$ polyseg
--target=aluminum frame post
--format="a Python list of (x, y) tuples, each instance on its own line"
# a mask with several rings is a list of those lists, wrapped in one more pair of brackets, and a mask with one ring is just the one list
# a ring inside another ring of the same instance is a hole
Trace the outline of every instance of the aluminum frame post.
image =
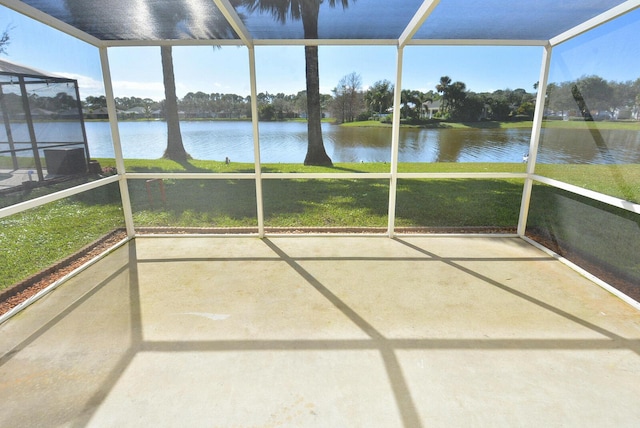
[(104, 83), (108, 114), (114, 150), (116, 166), (119, 178), (119, 185), (126, 229), (129, 237), (135, 237), (135, 230), (129, 191), (128, 186), (117, 120), (117, 114), (109, 63), (107, 47), (100, 47), (99, 50)]
[(517, 233), (520, 237), (525, 235), (533, 183), (533, 179), (542, 128), (542, 123), (544, 114), (546, 93), (551, 59), (552, 47), (548, 45), (544, 48), (538, 86), (538, 90), (528, 156), (527, 171), (527, 175), (524, 185), (518, 223), (517, 229)]

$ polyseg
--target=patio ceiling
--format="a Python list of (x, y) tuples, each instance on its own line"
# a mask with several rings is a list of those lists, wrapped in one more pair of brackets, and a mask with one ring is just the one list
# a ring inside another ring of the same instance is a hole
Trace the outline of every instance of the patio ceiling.
[[(435, 44), (554, 45), (639, 7), (640, 0), (540, 0), (525, 2), (515, 2), (511, 0), (486, 0), (480, 1), (460, 0), (350, 0), (322, 1), (319, 9), (317, 37), (306, 37), (301, 19), (292, 19), (291, 10), (285, 11), (284, 21), (275, 19), (269, 11), (254, 10), (242, 5), (243, 0), (117, 0), (97, 1), (75, 0), (0, 0), (6, 6), (97, 46), (177, 44), (232, 44), (255, 45), (290, 44), (373, 44), (384, 45)], [(263, 0), (262, 3), (281, 4), (302, 3), (306, 0)]]

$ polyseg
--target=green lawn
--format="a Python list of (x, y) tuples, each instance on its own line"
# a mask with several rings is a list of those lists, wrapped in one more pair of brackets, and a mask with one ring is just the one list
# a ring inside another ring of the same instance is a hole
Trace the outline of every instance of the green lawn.
[[(0, 290), (71, 254), (109, 231), (123, 226), (117, 183), (108, 186), (46, 205), (23, 213), (0, 219), (0, 241), (3, 251), (0, 255)], [(396, 225), (435, 228), (514, 228), (517, 224), (523, 184), (523, 179), (398, 179)], [(270, 227), (330, 227), (335, 226), (386, 227), (388, 219), (389, 183), (387, 179), (341, 179), (297, 180), (265, 179), (263, 183), (265, 226)], [(159, 183), (152, 183), (148, 194), (146, 179), (130, 180), (129, 186), (136, 226), (203, 227), (257, 227), (256, 187), (252, 180), (233, 179), (213, 180), (163, 180), (167, 203), (160, 201)], [(625, 197), (636, 202), (640, 201), (640, 165), (538, 165), (538, 173), (608, 194)], [(180, 172), (189, 171), (212, 172), (253, 172), (253, 165), (195, 160), (182, 164), (166, 160), (126, 160), (128, 172)], [(437, 163), (433, 164), (399, 164), (401, 172), (522, 172), (522, 164)], [(262, 167), (264, 172), (390, 172), (387, 163), (340, 163), (331, 168), (305, 166), (298, 164), (267, 164)], [(579, 204), (570, 205), (561, 214), (586, 230), (582, 234), (598, 234), (603, 225), (580, 222), (583, 210)], [(537, 219), (554, 197), (545, 197), (548, 186), (537, 186)], [(601, 254), (610, 243), (603, 241), (596, 254)], [(113, 165), (113, 160), (100, 159), (101, 166)], [(626, 264), (634, 260), (635, 253), (622, 259)], [(624, 230), (620, 234), (631, 238), (635, 235)], [(632, 221), (639, 216), (633, 214), (626, 221)]]
[[(536, 174), (551, 178), (601, 193), (625, 199), (640, 204), (640, 164), (610, 165), (536, 164)], [(192, 160), (187, 165), (167, 160), (141, 160), (132, 159), (124, 161), (128, 172), (210, 172), (223, 173), (254, 172), (254, 164), (232, 163), (226, 166), (225, 162)], [(525, 173), (525, 164), (519, 163), (400, 163), (397, 172), (406, 173), (485, 173), (489, 172), (510, 173)], [(390, 173), (390, 164), (382, 163), (338, 163), (331, 167), (311, 167), (300, 164), (262, 164), (262, 173), (346, 173), (350, 172), (365, 173)], [(113, 160), (101, 159), (101, 165), (114, 165)]]
[(561, 181), (608, 195), (624, 199), (631, 202), (640, 203), (640, 164), (630, 164), (618, 165), (614, 164), (606, 165), (584, 165), (562, 164), (536, 164), (536, 174)]
[(11, 216), (0, 219), (0, 267), (0, 290), (9, 286), (61, 260), (115, 229), (123, 227), (123, 219), (121, 207), (115, 203), (98, 203), (87, 201), (86, 198), (74, 197), (61, 200)]

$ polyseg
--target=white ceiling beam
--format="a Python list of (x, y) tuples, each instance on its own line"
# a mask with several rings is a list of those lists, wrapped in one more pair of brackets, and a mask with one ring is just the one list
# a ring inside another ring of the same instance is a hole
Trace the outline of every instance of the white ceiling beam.
[(425, 0), (420, 7), (398, 39), (398, 45), (401, 47), (405, 46), (411, 39), (419, 29), (424, 22), (433, 11), (438, 4), (439, 4), (440, 0)]
[(552, 47), (582, 34), (598, 26), (610, 21), (635, 9), (640, 7), (640, 0), (629, 0), (617, 6), (612, 8), (607, 11), (568, 30), (550, 39), (549, 42)]
[(244, 44), (248, 46), (253, 46), (253, 39), (250, 33), (229, 1), (230, 0), (212, 0), (215, 4), (220, 10), (231, 26), (238, 35)]
[[(253, 39), (251, 43), (255, 46), (397, 46), (397, 39)], [(240, 39), (166, 39), (164, 40), (109, 40), (103, 42), (110, 47), (137, 47), (167, 45), (178, 46), (248, 46)]]
[(408, 42), (408, 46), (546, 46), (550, 43), (546, 40), (530, 40), (502, 39), (414, 39)]
[(81, 30), (47, 14), (18, 0), (2, 0), (2, 5), (53, 28), (58, 30), (92, 45), (100, 47), (105, 45), (105, 42)]
[[(252, 39), (253, 46), (397, 46), (398, 39)], [(413, 39), (408, 42), (407, 46), (546, 46), (550, 43), (546, 40), (512, 40), (490, 39)], [(170, 39), (165, 40), (110, 40), (102, 42), (110, 47), (119, 47), (134, 46), (132, 47), (167, 45), (178, 46), (245, 46), (246, 44), (240, 39)]]
[(257, 46), (288, 46), (340, 46), (397, 46), (397, 39), (254, 39), (254, 44)]
[(165, 45), (176, 46), (246, 46), (241, 39), (166, 39), (162, 40), (108, 40), (103, 43), (108, 47), (153, 47)]

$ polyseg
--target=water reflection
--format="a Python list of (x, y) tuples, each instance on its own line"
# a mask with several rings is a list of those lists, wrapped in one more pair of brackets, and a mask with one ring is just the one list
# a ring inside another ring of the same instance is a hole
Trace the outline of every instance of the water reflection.
[[(520, 163), (524, 154), (529, 151), (530, 129), (432, 129), (404, 128), (400, 130), (399, 162), (497, 162)], [(637, 131), (601, 130), (597, 138), (588, 130), (564, 129), (543, 129), (538, 162), (549, 163), (599, 164), (606, 163), (640, 163), (640, 135)], [(252, 126), (250, 122), (214, 122), (182, 121), (181, 125), (184, 142), (188, 152), (196, 159), (223, 160), (228, 157), (235, 162), (254, 162)], [(327, 150), (334, 162), (391, 162), (391, 128), (350, 128), (323, 123), (322, 128)], [(261, 160), (266, 163), (301, 163), (304, 159), (307, 147), (307, 124), (300, 122), (261, 122), (259, 128)], [(124, 156), (128, 158), (157, 159), (161, 157), (166, 145), (166, 125), (162, 121), (153, 122), (123, 122), (119, 124)], [(91, 156), (113, 158), (109, 124), (105, 122), (87, 122), (86, 126)]]
[(440, 151), (439, 156), (436, 161), (463, 162), (522, 162), (523, 155), (529, 151), (530, 137), (531, 130), (527, 129), (470, 129), (466, 130), (446, 130), (441, 135), (439, 147)]
[(348, 128), (337, 126), (330, 126), (323, 130), (329, 149), (333, 154), (333, 158), (340, 162), (389, 162), (391, 157), (391, 142), (392, 134), (390, 128)]
[(636, 131), (616, 130), (563, 129), (544, 129), (541, 136), (539, 155), (540, 161), (544, 163), (573, 163), (596, 164), (629, 163), (640, 163), (640, 133)]

